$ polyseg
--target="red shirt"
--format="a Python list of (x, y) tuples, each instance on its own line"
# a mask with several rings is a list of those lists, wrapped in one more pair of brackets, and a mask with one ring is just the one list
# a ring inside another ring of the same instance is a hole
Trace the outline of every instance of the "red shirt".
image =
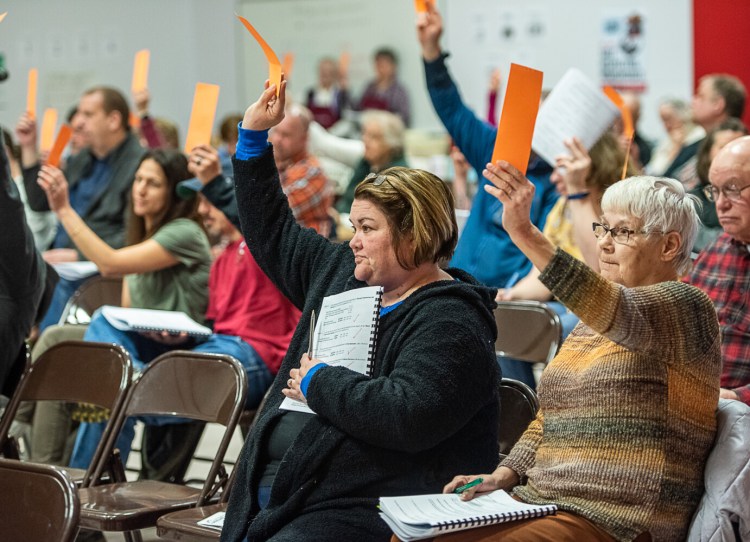
[(722, 335), (722, 353), (723, 363), (721, 381), (721, 386), (736, 392), (743, 403), (750, 404), (750, 309), (750, 254), (746, 245), (735, 240), (726, 233), (722, 233), (715, 242), (701, 252), (694, 264), (693, 269), (685, 281), (703, 290), (715, 305)]
[(214, 321), (214, 333), (239, 336), (254, 348), (273, 374), (277, 373), (301, 314), (299, 310), (285, 297), (281, 294), (260, 268), (243, 241), (238, 240), (228, 245), (212, 265), (209, 280), (209, 301), (206, 318)]

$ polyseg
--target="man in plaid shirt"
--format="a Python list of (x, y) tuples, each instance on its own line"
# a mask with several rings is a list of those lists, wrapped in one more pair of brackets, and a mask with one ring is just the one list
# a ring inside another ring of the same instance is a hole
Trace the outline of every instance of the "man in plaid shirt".
[(705, 187), (706, 197), (716, 202), (717, 213), (724, 232), (700, 254), (687, 281), (706, 292), (715, 304), (722, 333), (722, 347), (723, 367), (721, 379), (721, 397), (738, 400), (750, 405), (750, 308), (747, 303), (750, 299), (750, 189), (750, 136), (745, 136), (726, 145), (712, 162), (709, 174), (711, 184)]
[(308, 129), (313, 115), (305, 107), (294, 104), (286, 108), (284, 119), (270, 131), (269, 142), (274, 146), (274, 156), (279, 173), (282, 189), (287, 197), (291, 209), (298, 223), (304, 226), (313, 228), (322, 235), (329, 237), (332, 221), (327, 213), (333, 202), (333, 189), (316, 158), (307, 152)]

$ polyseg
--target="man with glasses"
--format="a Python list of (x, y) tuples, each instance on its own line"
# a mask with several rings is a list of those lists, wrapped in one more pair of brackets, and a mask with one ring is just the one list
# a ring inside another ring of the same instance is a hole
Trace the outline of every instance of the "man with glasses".
[(706, 198), (715, 202), (719, 221), (724, 232), (699, 255), (686, 281), (704, 290), (712, 300), (716, 308), (722, 334), (722, 350), (723, 364), (721, 382), (721, 397), (738, 400), (750, 405), (750, 311), (747, 306), (750, 296), (750, 189), (750, 136), (745, 136), (728, 143), (713, 160), (709, 173), (710, 184), (705, 187)]

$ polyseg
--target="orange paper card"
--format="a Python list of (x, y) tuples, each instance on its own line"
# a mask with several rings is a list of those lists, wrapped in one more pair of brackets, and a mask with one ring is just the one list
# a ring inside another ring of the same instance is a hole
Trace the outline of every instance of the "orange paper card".
[(493, 163), (499, 160), (505, 160), (514, 166), (525, 175), (531, 151), (531, 146), (537, 114), (539, 108), (542, 89), (543, 72), (520, 65), (511, 64), (506, 93), (496, 138), (492, 159)]
[(26, 110), (33, 119), (36, 119), (36, 106), (37, 98), (38, 76), (38, 70), (35, 68), (31, 68), (28, 73), (27, 100), (27, 105)]
[(6, 16), (7, 14), (7, 12), (2, 12), (4, 13), (0, 14), (0, 22), (2, 22)]
[(133, 111), (131, 111), (129, 117), (129, 124), (131, 128), (136, 129), (136, 130), (140, 128), (141, 120)]
[(608, 97), (618, 108), (620, 110), (623, 121), (623, 132), (628, 138), (632, 138), (634, 134), (634, 128), (632, 116), (630, 109), (626, 107), (622, 98), (616, 90), (610, 86), (605, 86), (603, 90)]
[(429, 1), (430, 0), (415, 0), (415, 7), (416, 11), (418, 14), (422, 13), (426, 13), (428, 10), (427, 5)]
[(348, 72), (349, 67), (351, 59), (351, 55), (347, 50), (341, 53), (339, 60), (339, 71), (341, 76), (345, 76)]
[(265, 55), (269, 65), (269, 80), (271, 85), (276, 85), (276, 94), (278, 94), (280, 87), (282, 70), (280, 61), (272, 49), (262, 37), (246, 19), (240, 15), (236, 15), (239, 20), (256, 40), (261, 47)]
[(289, 80), (291, 75), (294, 63), (294, 54), (289, 52), (285, 54), (283, 59), (282, 66), (282, 72), (284, 75), (286, 80)]
[(195, 89), (193, 104), (184, 151), (188, 155), (197, 145), (209, 145), (211, 138), (212, 128), (216, 112), (220, 87), (216, 85), (204, 83), (197, 83)]
[(64, 124), (61, 128), (47, 158), (47, 164), (55, 167), (59, 167), (61, 157), (63, 152), (69, 141), (72, 134), (72, 129), (68, 124)]
[(150, 52), (148, 49), (144, 49), (137, 52), (134, 59), (134, 64), (131, 88), (134, 93), (139, 92), (148, 88), (148, 75), (150, 56)]
[(40, 151), (50, 151), (54, 142), (57, 120), (58, 114), (56, 109), (52, 108), (49, 108), (44, 111), (41, 130), (40, 145)]

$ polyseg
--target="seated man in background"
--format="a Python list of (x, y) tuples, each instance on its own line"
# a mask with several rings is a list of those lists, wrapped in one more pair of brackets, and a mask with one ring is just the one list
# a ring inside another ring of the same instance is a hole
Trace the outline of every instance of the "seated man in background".
[(288, 200), (296, 221), (303, 226), (312, 228), (322, 235), (330, 236), (332, 223), (328, 212), (333, 203), (333, 189), (316, 158), (307, 152), (308, 133), (312, 115), (304, 106), (295, 104), (287, 107), (284, 120), (270, 131), (269, 140), (274, 147), (274, 156), (279, 173), (282, 189)]
[[(433, 3), (428, 3), (429, 12), (419, 20), (417, 31), (424, 62), (427, 87), (435, 110), (455, 143), (475, 170), (480, 173), (492, 156), (497, 130), (480, 119), (464, 104), (445, 64), (446, 54), (441, 50), (440, 39), (443, 29), (442, 20)], [(503, 205), (481, 187), (488, 183), (482, 179), (473, 202), (470, 215), (462, 233), (450, 265), (465, 270), (487, 285), (500, 288), (510, 288), (520, 278), (526, 275), (531, 267), (530, 262), (512, 242), (502, 225)], [(541, 159), (532, 155), (526, 175), (536, 188), (531, 214), (532, 223), (541, 229), (544, 225), (547, 215), (557, 200), (557, 194), (550, 180), (552, 168)]]
[[(121, 93), (110, 87), (93, 87), (81, 96), (73, 122), (73, 129), (81, 134), (88, 144), (86, 148), (69, 159), (63, 172), (69, 184), (71, 204), (85, 222), (109, 247), (120, 248), (124, 243), (125, 212), (134, 175), (145, 151), (131, 132), (129, 125), (129, 107)], [(26, 112), (19, 121), (16, 130), (21, 152), (24, 181), (30, 208), (38, 212), (50, 210), (45, 193), (37, 183), (40, 166), (37, 150), (36, 123)], [(40, 325), (40, 330), (57, 323), (68, 299), (83, 281), (60, 280), (56, 289), (50, 306)], [(58, 228), (51, 249), (43, 253), (45, 260), (50, 264), (80, 260), (80, 255), (64, 228)], [(38, 247), (43, 250), (51, 247)]]
[(750, 405), (750, 313), (747, 309), (750, 290), (750, 190), (750, 136), (745, 136), (728, 143), (714, 158), (709, 171), (710, 185), (705, 187), (706, 197), (715, 202), (719, 222), (724, 232), (699, 255), (686, 281), (706, 292), (715, 306), (721, 330), (722, 342), (722, 352), (721, 397), (741, 401)]

